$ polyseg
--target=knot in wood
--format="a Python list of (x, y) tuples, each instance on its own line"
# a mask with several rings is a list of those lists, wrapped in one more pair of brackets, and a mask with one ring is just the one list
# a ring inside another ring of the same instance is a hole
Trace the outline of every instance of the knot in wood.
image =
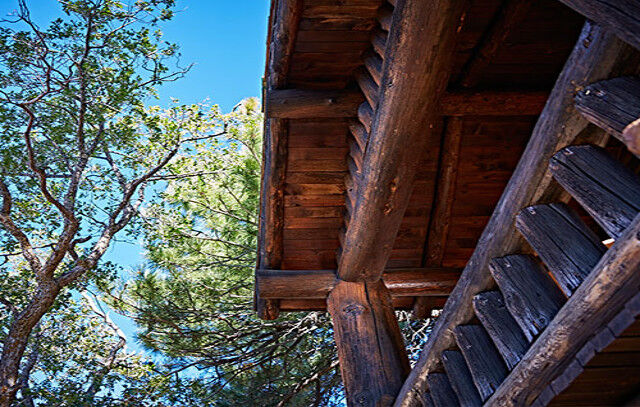
[(526, 209), (528, 210), (528, 211), (531, 215), (535, 215), (536, 213), (536, 212), (535, 208), (531, 207), (530, 207)]
[(368, 406), (372, 403), (370, 403), (371, 399), (371, 395), (369, 391), (365, 390), (357, 394), (354, 398), (357, 406)]
[(354, 303), (350, 303), (352, 304), (347, 304), (342, 310), (345, 315), (352, 316), (358, 316), (362, 314), (364, 312), (365, 308), (363, 305)]

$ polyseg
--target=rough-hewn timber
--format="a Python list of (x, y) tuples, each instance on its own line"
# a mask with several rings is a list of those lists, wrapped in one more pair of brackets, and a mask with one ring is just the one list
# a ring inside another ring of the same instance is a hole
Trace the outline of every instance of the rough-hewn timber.
[[(282, 263), (283, 235), (284, 187), (286, 168), (288, 125), (286, 121), (267, 117), (265, 121), (263, 148), (263, 163), (262, 170), (258, 246), (259, 250), (257, 264), (258, 268), (279, 269)], [(282, 88), (287, 85), (287, 75), (289, 70), (297, 31), (302, 12), (302, 0), (279, 0), (272, 4), (270, 27), (270, 42), (268, 46), (266, 84), (268, 90)], [(261, 300), (257, 292), (255, 304), (258, 315), (264, 319), (276, 319), (279, 313), (277, 301)]]
[(398, 1), (394, 14), (385, 54), (379, 101), (372, 127), (365, 157), (364, 172), (360, 182), (355, 210), (348, 227), (338, 266), (339, 277), (346, 280), (368, 279), (372, 281), (379, 280), (388, 259), (408, 201), (418, 162), (429, 138), (439, 136), (428, 131), (435, 126), (437, 102), (446, 85), (456, 31), (462, 10), (462, 2), (447, 0), (434, 1), (427, 4), (416, 0)]
[[(269, 299), (292, 298), (325, 298), (338, 282), (336, 270), (256, 270), (257, 286), (262, 298)], [(432, 267), (430, 268), (402, 269), (386, 269), (383, 275), (383, 280), (392, 296), (444, 296), (450, 293), (460, 275), (460, 270), (450, 268)]]
[(348, 406), (382, 406), (391, 404), (409, 372), (409, 364), (405, 347), (388, 291), (382, 282), (350, 282), (340, 281), (330, 293), (327, 302), (328, 310), (332, 318), (342, 377), (345, 387)]
[(542, 195), (558, 197), (562, 192), (551, 187), (551, 177), (547, 170), (548, 161), (555, 152), (571, 143), (587, 127), (587, 122), (573, 107), (573, 99), (576, 91), (590, 83), (606, 78), (615, 66), (618, 58), (627, 48), (613, 34), (591, 23), (587, 22), (552, 91), (549, 100), (539, 118), (527, 147), (478, 243), (477, 247), (436, 324), (417, 364), (403, 387), (395, 406), (412, 406), (418, 393), (424, 391), (426, 375), (438, 365), (441, 353), (453, 345), (452, 330), (460, 324), (468, 322), (473, 316), (472, 299), (476, 294), (492, 286), (488, 265), (492, 258), (506, 255), (519, 248), (522, 242), (518, 233), (512, 225), (520, 209), (537, 202)]
[(599, 328), (607, 325), (624, 307), (628, 300), (637, 295), (640, 288), (640, 214), (634, 220), (627, 230), (605, 254), (582, 284), (536, 341), (486, 405), (505, 407), (528, 405), (536, 398), (543, 388), (565, 369), (573, 357)]

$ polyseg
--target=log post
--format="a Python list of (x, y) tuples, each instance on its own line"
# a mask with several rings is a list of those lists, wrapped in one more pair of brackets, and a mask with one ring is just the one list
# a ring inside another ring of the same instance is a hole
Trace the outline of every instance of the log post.
[(405, 347), (387, 288), (381, 281), (373, 282), (353, 282), (339, 281), (327, 299), (328, 310), (332, 318), (342, 377), (346, 392), (348, 406), (390, 406), (395, 398), (409, 372), (409, 364)]

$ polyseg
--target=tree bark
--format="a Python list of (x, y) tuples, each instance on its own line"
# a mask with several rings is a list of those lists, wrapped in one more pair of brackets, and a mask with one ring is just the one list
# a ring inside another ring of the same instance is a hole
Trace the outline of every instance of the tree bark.
[(31, 332), (42, 317), (53, 304), (61, 288), (54, 280), (47, 282), (40, 282), (35, 294), (26, 308), (16, 316), (11, 326), (3, 344), (2, 355), (0, 361), (0, 407), (9, 407), (21, 385), (19, 378), (19, 374), (20, 362), (24, 354)]

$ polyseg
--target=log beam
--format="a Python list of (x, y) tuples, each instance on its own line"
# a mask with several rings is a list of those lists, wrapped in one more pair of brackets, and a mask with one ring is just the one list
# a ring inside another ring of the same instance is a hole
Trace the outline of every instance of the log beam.
[[(577, 91), (590, 83), (608, 77), (618, 65), (621, 55), (626, 54), (627, 48), (612, 34), (603, 28), (587, 22), (552, 91), (549, 99), (534, 129), (530, 140), (493, 214), (479, 240), (477, 246), (462, 275), (445, 306), (418, 361), (395, 403), (396, 407), (411, 406), (424, 390), (427, 374), (439, 366), (441, 352), (454, 345), (453, 331), (456, 326), (470, 322), (474, 315), (472, 304), (473, 297), (480, 292), (492, 288), (494, 284), (488, 266), (491, 259), (521, 250), (524, 242), (514, 226), (516, 215), (522, 208), (536, 203), (543, 197), (549, 201), (569, 199), (565, 191), (553, 184), (548, 168), (548, 161), (556, 151), (574, 142), (578, 136), (582, 137), (588, 123), (573, 107), (573, 97)], [(606, 136), (598, 132), (590, 134), (583, 142), (602, 143)]]
[[(336, 270), (256, 270), (256, 283), (262, 299), (303, 299), (326, 298), (331, 291), (338, 283)], [(455, 285), (460, 275), (460, 269), (435, 267), (431, 268), (401, 269), (386, 269), (383, 275), (383, 282), (393, 297), (438, 296), (445, 296), (449, 294)]]
[(328, 310), (331, 315), (340, 364), (341, 374), (345, 387), (348, 406), (390, 406), (410, 370), (405, 346), (388, 290), (381, 281), (373, 282), (352, 282), (340, 281), (331, 292), (327, 301)]
[(621, 39), (640, 50), (640, 3), (636, 0), (622, 0), (606, 1), (584, 0), (560, 0), (561, 2), (593, 21), (616, 34)]
[[(275, 89), (266, 92), (266, 115), (271, 118), (290, 119), (342, 117), (356, 117), (359, 105), (365, 100), (363, 95), (359, 90), (327, 91), (287, 89)], [(454, 91), (443, 95), (440, 102), (439, 113), (444, 116), (513, 116), (536, 115), (540, 114), (548, 97), (548, 92), (542, 91), (484, 91), (480, 92), (464, 91)], [(376, 81), (369, 81), (367, 85), (370, 89), (378, 88), (373, 85)], [(377, 96), (377, 89), (369, 94)], [(373, 103), (369, 100), (371, 106), (377, 105), (377, 100)]]
[(286, 118), (291, 119), (316, 118), (356, 117), (357, 112), (357, 108), (365, 100), (362, 94), (359, 90), (336, 91), (317, 91), (290, 89), (283, 89), (281, 90), (267, 90), (266, 95), (266, 108), (265, 113), (267, 117), (274, 118)]
[(383, 70), (378, 105), (375, 113), (364, 163), (364, 170), (357, 189), (359, 193), (354, 211), (345, 235), (345, 242), (339, 259), (338, 274), (341, 279), (349, 281), (361, 280), (376, 281), (381, 278), (409, 199), (419, 160), (430, 140), (441, 137), (435, 131), (439, 98), (445, 90), (455, 42), (456, 29), (459, 25), (464, 2), (449, 0), (437, 0), (426, 3), (418, 0), (398, 1), (394, 14), (385, 52)]
[[(288, 124), (286, 120), (274, 119), (267, 116), (264, 125), (263, 155), (259, 222), (257, 268), (281, 268), (283, 241), (284, 188), (287, 154)], [(295, 37), (302, 14), (302, 0), (277, 0), (272, 3), (268, 48), (265, 84), (267, 90), (286, 87), (288, 74), (295, 43)], [(262, 300), (256, 291), (254, 305), (260, 318), (267, 319), (274, 319), (278, 317), (279, 311), (277, 301)]]

